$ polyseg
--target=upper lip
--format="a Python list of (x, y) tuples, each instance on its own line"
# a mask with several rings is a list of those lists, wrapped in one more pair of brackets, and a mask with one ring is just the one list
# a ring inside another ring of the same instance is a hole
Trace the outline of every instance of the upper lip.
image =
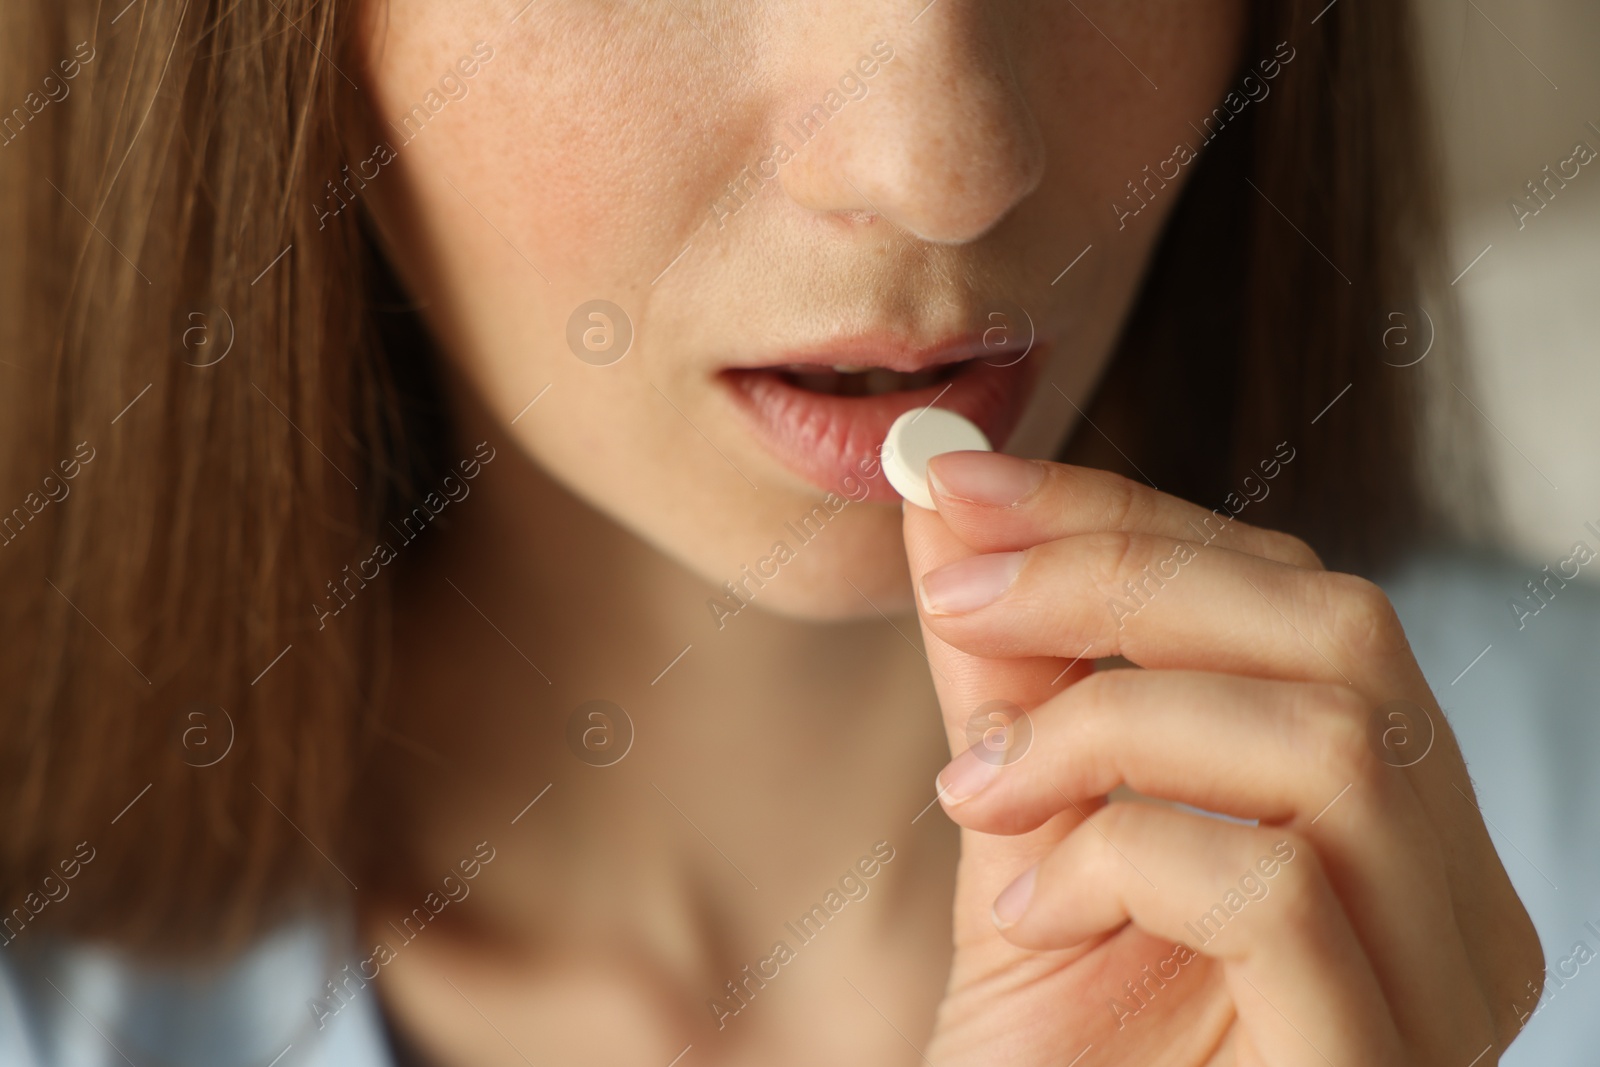
[(742, 370), (767, 369), (795, 365), (874, 367), (909, 373), (1010, 350), (1012, 346), (986, 347), (982, 333), (970, 333), (951, 337), (932, 345), (919, 345), (907, 338), (890, 334), (865, 334), (834, 340), (807, 348), (788, 351), (775, 358), (736, 365), (729, 369)]

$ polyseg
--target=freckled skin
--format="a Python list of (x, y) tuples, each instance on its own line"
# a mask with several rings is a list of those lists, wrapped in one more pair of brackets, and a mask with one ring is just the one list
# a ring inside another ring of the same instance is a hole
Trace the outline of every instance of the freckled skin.
[[(1099, 377), (1177, 189), (1176, 183), (1120, 233), (1111, 205), (1145, 166), (1165, 159), (1228, 88), (1242, 26), (1236, 0), (1187, 5), (1121, 3), (977, 5), (969, 2), (720, 4), (702, 0), (633, 4), (538, 0), (511, 23), (523, 0), (391, 0), (368, 33), (364, 81), (379, 117), (396, 123), (479, 40), (495, 49), (463, 97), (442, 108), (368, 191), (398, 266), (456, 366), (503, 426), (548, 384), (551, 390), (510, 433), (558, 482), (715, 585), (768, 551), (783, 523), (807, 511), (823, 494), (781, 466), (745, 429), (712, 374), (722, 365), (882, 327), (928, 341), (985, 325), (985, 312), (1002, 299), (1024, 306), (1052, 348), (1049, 366), (1007, 451), (1049, 456), (1077, 418), (1048, 382), (1079, 399)], [(855, 505), (765, 593), (764, 607), (812, 619), (872, 616), (844, 574), (884, 609), (910, 605), (897, 506)], [(635, 328), (632, 348), (618, 364), (597, 368), (575, 358), (565, 342), (569, 314), (596, 297), (621, 305)], [(750, 182), (755, 197), (719, 224), (710, 204), (782, 139), (794, 152), (772, 180)], [(853, 72), (864, 86), (804, 145), (785, 128)], [(894, 55), (865, 78), (855, 66), (881, 41)], [(1057, 285), (1051, 282), (1088, 244), (1094, 247)]]
[[(923, 346), (984, 327), (1001, 300), (1027, 309), (1051, 357), (1007, 451), (1052, 456), (1077, 419), (1051, 383), (1081, 404), (1105, 366), (1178, 185), (1119, 232), (1111, 203), (1146, 166), (1161, 161), (1228, 89), (1242, 30), (1238, 0), (1027, 2), (825, 0), (577, 2), (508, 0), (373, 0), (357, 75), (367, 102), (391, 129), (480, 41), (494, 49), (459, 97), (437, 109), (362, 194), (395, 266), (437, 336), (464, 455), (486, 438), (500, 450), (467, 499), (398, 569), (391, 745), (368, 775), (376, 855), (406, 860), (359, 879), (361, 940), (378, 943), (471, 844), (488, 837), (501, 852), (465, 901), (385, 967), (377, 992), (402, 1028), (441, 1063), (561, 1063), (668, 1062), (692, 1040), (684, 1065), (921, 1062), (838, 978), (843, 973), (907, 1033), (930, 1031), (950, 967), (959, 837), (935, 811), (911, 825), (949, 751), (914, 619), (900, 506), (850, 502), (804, 545), (785, 531), (824, 496), (764, 451), (715, 377), (728, 363), (763, 364), (841, 336), (891, 331)], [(879, 837), (898, 850), (865, 899), (783, 970), (751, 1011), (719, 1028), (706, 1006)], [(564, 734), (572, 710), (595, 698), (626, 708), (637, 732), (625, 760), (600, 770), (572, 758)], [(567, 343), (568, 317), (596, 298), (623, 307), (635, 332), (627, 355), (606, 367), (579, 360)], [(723, 629), (705, 605), (784, 540), (794, 549)], [(830, 95), (835, 110), (808, 140), (790, 128)]]
[[(393, 672), (361, 788), (358, 944), (385, 944), (477, 841), (497, 850), (471, 891), (387, 963), (374, 993), (396, 1025), (436, 1064), (966, 1065), (1469, 1062), (1493, 1038), (1504, 1047), (1514, 976), (1544, 972), (1538, 941), (1464, 784), (1467, 771), (1388, 603), (1369, 582), (1329, 572), (1295, 539), (1234, 524), (1232, 550), (1201, 553), (1148, 609), (1108, 625), (1097, 581), (1168, 557), (1199, 508), (1084, 469), (951, 454), (939, 463), (1051, 473), (1016, 505), (941, 495), (938, 511), (851, 502), (813, 539), (788, 532), (823, 496), (764, 449), (717, 375), (724, 366), (773, 364), (839, 337), (891, 333), (919, 347), (983, 328), (1001, 301), (1027, 309), (1049, 357), (1007, 452), (1052, 456), (1095, 388), (1191, 163), (1131, 218), (1117, 218), (1132, 183), (1161, 168), (1233, 86), (1243, 35), (1241, 0), (636, 0), (371, 0), (356, 72), (377, 118), (395, 130), (422, 100), (426, 122), (361, 194), (395, 265), (440, 343), (443, 390), (463, 456), (481, 440), (498, 457), (392, 572)], [(872, 885), (760, 988), (734, 986), (876, 840), (894, 848)], [(1373, 695), (1411, 702), (1441, 726), (1433, 755), (1401, 778), (1367, 749)], [(1030, 711), (1032, 747), (1001, 776), (973, 748), (974, 712), (998, 696)], [(567, 339), (573, 311), (596, 299), (621, 306), (634, 338), (617, 362), (579, 358)], [(1245, 910), (1169, 979), (1143, 978), (1219, 899)], [(595, 699), (619, 710), (627, 755), (603, 768), (573, 746)], [(1119, 784), (1260, 825), (1101, 799)], [(1241, 878), (1269, 848), (1280, 861), (1270, 895), (1243, 905)], [(731, 578), (744, 598), (730, 622), (707, 615)], [(464, 84), (444, 75), (470, 53), (481, 65)], [(1099, 655), (1120, 655), (1143, 670), (1095, 671)]]

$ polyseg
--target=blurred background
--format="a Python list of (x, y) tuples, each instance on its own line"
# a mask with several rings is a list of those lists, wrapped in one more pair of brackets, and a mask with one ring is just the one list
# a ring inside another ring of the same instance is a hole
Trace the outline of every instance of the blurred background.
[[(1569, 589), (1523, 631), (1508, 604), (1527, 580), (1573, 555), (1573, 544), (1600, 545), (1600, 497), (1600, 182), (1600, 155), (1571, 175), (1578, 143), (1600, 153), (1600, 3), (1595, 0), (1419, 0), (1420, 25), (1443, 156), (1449, 243), (1447, 279), (1453, 278), (1472, 375), (1465, 417), (1478, 421), (1511, 565), (1474, 597), (1456, 597), (1439, 583), (1408, 605), (1417, 616), (1447, 616), (1459, 634), (1445, 646), (1417, 649), (1456, 732), (1496, 847), (1538, 929), (1546, 956), (1545, 996), (1503, 1062), (1507, 1067), (1600, 1062), (1600, 967), (1585, 965), (1600, 944), (1600, 642), (1600, 565), (1580, 569), (1587, 590)], [(1518, 1013), (1533, 1009), (1531, 993)]]
[[(1450, 238), (1449, 278), (1466, 269), (1455, 285), (1476, 380), (1470, 397), (1490, 425), (1481, 425), (1511, 552), (1538, 567), (1568, 557), (1586, 522), (1600, 520), (1600, 282), (1600, 159), (1580, 168), (1578, 176), (1556, 190), (1536, 215), (1519, 217), (1511, 201), (1538, 208), (1526, 185), (1558, 171), (1580, 140), (1600, 152), (1600, 4), (1593, 0), (1420, 0), (1421, 28), (1443, 148)], [(1600, 581), (1600, 566), (1580, 572), (1591, 584)]]

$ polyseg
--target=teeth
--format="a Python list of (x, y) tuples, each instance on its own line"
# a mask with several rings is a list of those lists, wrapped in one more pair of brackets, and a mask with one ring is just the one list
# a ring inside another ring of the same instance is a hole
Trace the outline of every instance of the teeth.
[(819, 366), (794, 364), (785, 367), (795, 385), (810, 391), (839, 396), (875, 396), (887, 393), (919, 390), (943, 382), (959, 372), (958, 365), (942, 365), (914, 372), (899, 372), (880, 367), (844, 365)]

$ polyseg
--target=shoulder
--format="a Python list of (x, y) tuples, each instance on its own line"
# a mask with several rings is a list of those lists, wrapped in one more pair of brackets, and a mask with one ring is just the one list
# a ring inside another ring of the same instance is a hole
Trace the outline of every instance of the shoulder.
[(311, 1007), (344, 951), (335, 926), (305, 923), (282, 929), (220, 966), (155, 966), (99, 947), (42, 942), (23, 946), (24, 937), (0, 949), (0, 1067), (75, 1067), (120, 1062), (169, 1064), (175, 1067), (391, 1067), (374, 990), (369, 990), (320, 1025)]

